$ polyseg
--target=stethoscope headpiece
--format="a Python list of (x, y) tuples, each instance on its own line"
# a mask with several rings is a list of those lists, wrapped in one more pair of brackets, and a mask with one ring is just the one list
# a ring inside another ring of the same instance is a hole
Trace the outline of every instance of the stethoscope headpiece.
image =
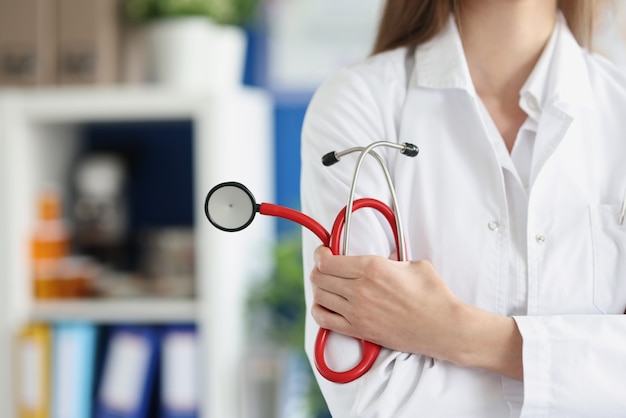
[[(342, 156), (355, 152), (362, 152), (366, 147), (353, 147), (340, 152), (332, 151), (326, 154), (322, 158), (322, 164), (325, 166), (331, 166), (338, 162)], [(410, 157), (416, 157), (419, 153), (419, 148), (415, 145), (411, 143), (405, 142), (401, 144), (385, 141), (379, 141), (378, 144), (390, 146), (399, 150), (401, 154)]]

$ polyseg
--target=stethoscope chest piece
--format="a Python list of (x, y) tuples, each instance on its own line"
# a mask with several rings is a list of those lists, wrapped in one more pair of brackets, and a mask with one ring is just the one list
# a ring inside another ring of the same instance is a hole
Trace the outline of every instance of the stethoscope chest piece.
[(253, 220), (258, 209), (258, 207), (252, 194), (244, 185), (236, 182), (226, 182), (213, 187), (207, 195), (205, 202), (205, 213), (209, 221), (217, 228), (224, 231), (231, 232), (239, 231), (247, 227)]

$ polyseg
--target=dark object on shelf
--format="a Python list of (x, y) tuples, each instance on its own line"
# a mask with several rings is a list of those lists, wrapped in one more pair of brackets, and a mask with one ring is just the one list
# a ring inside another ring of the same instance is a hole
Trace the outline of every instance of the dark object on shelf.
[(128, 210), (125, 195), (126, 175), (126, 168), (122, 159), (115, 154), (101, 153), (88, 153), (80, 158), (77, 164), (74, 175), (74, 185), (75, 193), (73, 209), (74, 237), (75, 244), (79, 253), (92, 256), (107, 266), (117, 268), (125, 264), (125, 243), (128, 233)]

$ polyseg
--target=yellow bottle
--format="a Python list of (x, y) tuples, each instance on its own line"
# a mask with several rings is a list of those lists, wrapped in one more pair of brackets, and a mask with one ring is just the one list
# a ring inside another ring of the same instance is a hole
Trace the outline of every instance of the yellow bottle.
[(59, 193), (53, 190), (46, 190), (41, 193), (38, 202), (38, 218), (32, 237), (32, 263), (34, 298), (39, 299), (52, 299), (60, 296), (60, 274), (61, 262), (69, 253), (70, 235), (66, 224), (62, 216), (62, 203)]

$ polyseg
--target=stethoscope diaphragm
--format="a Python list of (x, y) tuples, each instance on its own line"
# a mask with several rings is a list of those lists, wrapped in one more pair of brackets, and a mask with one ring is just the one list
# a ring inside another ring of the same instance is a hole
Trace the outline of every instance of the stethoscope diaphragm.
[(231, 232), (239, 231), (247, 227), (253, 220), (258, 209), (253, 195), (245, 186), (240, 183), (234, 182), (225, 182), (217, 185), (211, 189), (206, 198), (205, 203), (205, 213), (209, 221), (217, 228), (224, 231)]

